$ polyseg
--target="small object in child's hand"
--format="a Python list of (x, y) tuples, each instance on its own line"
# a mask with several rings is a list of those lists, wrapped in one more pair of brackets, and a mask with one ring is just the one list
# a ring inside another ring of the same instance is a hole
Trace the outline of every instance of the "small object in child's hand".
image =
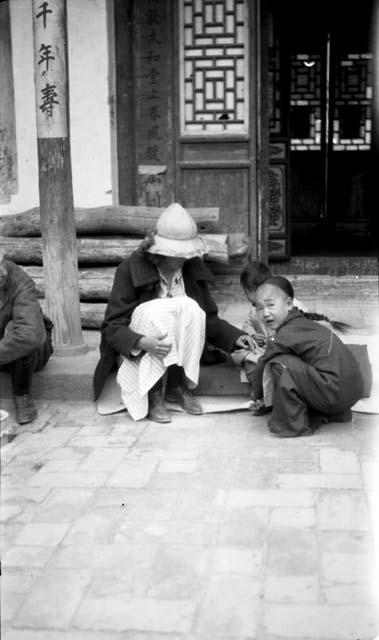
[(265, 346), (266, 342), (266, 339), (265, 335), (260, 333), (256, 333), (254, 336), (254, 338), (257, 344), (261, 347)]
[(257, 345), (254, 339), (255, 338), (251, 336), (246, 334), (239, 337), (236, 342), (236, 346), (240, 348), (242, 348), (250, 350), (254, 353), (255, 353), (257, 349)]

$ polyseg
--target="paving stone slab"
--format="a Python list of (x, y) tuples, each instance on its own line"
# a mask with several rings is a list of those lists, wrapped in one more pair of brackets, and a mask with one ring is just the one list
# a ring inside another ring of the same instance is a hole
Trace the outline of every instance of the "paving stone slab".
[(320, 588), (318, 574), (313, 575), (295, 576), (288, 575), (284, 576), (267, 576), (264, 587), (264, 594), (265, 602), (298, 603), (314, 603), (318, 602), (320, 595)]
[(57, 570), (45, 572), (34, 584), (32, 590), (23, 603), (15, 618), (14, 626), (37, 628), (50, 628), (55, 629), (66, 628), (70, 623), (78, 605), (82, 599), (85, 590), (90, 580), (90, 573), (85, 571), (72, 571)]
[(278, 529), (270, 529), (267, 542), (268, 549), (267, 556), (267, 571), (270, 575), (279, 576), (303, 576), (313, 574), (318, 570), (318, 550), (317, 537), (315, 532), (309, 529), (299, 529), (282, 528)]
[(374, 579), (373, 573), (374, 569), (372, 559), (369, 555), (355, 554), (354, 555), (343, 553), (326, 553), (321, 555), (321, 576), (324, 580), (336, 583), (351, 584), (367, 583)]
[(200, 605), (195, 631), (209, 638), (232, 635), (239, 637), (255, 638), (258, 620), (260, 585), (255, 579), (248, 576), (236, 575), (219, 575), (211, 578), (207, 592)]
[(273, 527), (284, 527), (297, 528), (314, 527), (316, 523), (316, 513), (314, 508), (300, 507), (288, 508), (282, 507), (278, 507), (273, 509), (271, 513), (270, 526)]
[(74, 624), (75, 628), (92, 629), (104, 629), (112, 631), (133, 630), (160, 632), (177, 632), (188, 633), (191, 628), (196, 608), (196, 603), (185, 600), (163, 600), (133, 597), (127, 597), (119, 591), (109, 596), (97, 596), (93, 594), (86, 596), (75, 617)]
[(356, 530), (363, 531), (369, 529), (369, 519), (366, 500), (363, 492), (357, 491), (344, 492), (342, 491), (335, 491), (331, 492), (322, 492), (318, 505), (318, 522), (321, 530)]
[(373, 606), (355, 605), (346, 606), (342, 605), (337, 606), (329, 605), (292, 605), (274, 604), (264, 606), (264, 627), (266, 632), (277, 635), (278, 637), (291, 639), (298, 638), (312, 638), (312, 640), (338, 640), (355, 639), (370, 640), (376, 636), (378, 631), (377, 618), (377, 612)]

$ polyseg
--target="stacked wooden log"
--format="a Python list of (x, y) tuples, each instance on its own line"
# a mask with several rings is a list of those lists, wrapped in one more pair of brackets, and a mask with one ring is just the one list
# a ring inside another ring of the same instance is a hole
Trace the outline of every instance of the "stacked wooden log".
[[(119, 263), (137, 249), (143, 237), (154, 228), (157, 220), (164, 208), (119, 205), (75, 210), (78, 250), (79, 286), (81, 305), (82, 328), (98, 328), (104, 316), (105, 307), (110, 293), (116, 268)], [(44, 298), (43, 257), (39, 210), (35, 208), (20, 214), (0, 217), (0, 247), (8, 258), (21, 265), (34, 280), (40, 297)], [(239, 263), (247, 256), (250, 246), (249, 237), (242, 233), (225, 234), (219, 232), (219, 208), (207, 208), (188, 209), (196, 221), (200, 234), (206, 241), (209, 251), (205, 258), (212, 271), (216, 272), (234, 262)]]

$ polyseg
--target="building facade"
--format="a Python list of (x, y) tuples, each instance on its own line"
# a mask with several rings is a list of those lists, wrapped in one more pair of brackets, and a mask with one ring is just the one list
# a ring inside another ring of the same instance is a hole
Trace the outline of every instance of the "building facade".
[[(375, 13), (372, 1), (362, 0), (358, 16), (345, 8), (341, 21), (342, 3), (320, 2), (310, 16), (309, 4), (295, 0), (289, 4), (276, 0), (67, 0), (70, 131), (74, 200), (76, 208), (118, 204), (164, 206), (175, 200), (188, 207), (219, 206), (222, 232), (246, 232), (252, 239), (252, 257), (283, 259), (308, 246), (310, 251), (330, 247), (370, 249), (376, 229), (375, 171), (373, 101), (375, 97), (373, 25)], [(34, 74), (32, 1), (9, 0), (0, 3), (1, 77), (5, 87), (0, 96), (0, 214), (17, 213), (38, 206), (38, 168)]]

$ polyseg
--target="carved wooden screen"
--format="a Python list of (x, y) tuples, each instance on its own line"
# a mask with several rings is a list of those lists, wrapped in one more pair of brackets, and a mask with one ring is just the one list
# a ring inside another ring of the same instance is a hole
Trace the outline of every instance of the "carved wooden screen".
[(301, 151), (304, 150), (321, 150), (321, 126), (322, 122), (321, 117), (322, 108), (321, 79), (321, 58), (320, 54), (308, 55), (310, 54), (292, 54), (291, 61), (290, 97), (291, 113), (291, 123), (292, 127), (291, 136), (291, 150)]
[[(335, 56), (333, 73), (334, 82), (330, 92), (331, 97), (329, 109), (333, 110), (332, 120), (331, 141), (333, 151), (362, 151), (371, 149), (372, 53), (351, 53)], [(299, 54), (291, 54), (291, 92), (290, 96), (291, 114), (291, 150), (298, 151), (320, 150), (322, 142), (321, 138), (323, 134), (322, 121), (323, 114), (322, 77), (321, 55)]]
[(372, 99), (372, 53), (352, 53), (337, 56), (336, 63), (336, 75), (334, 101), (333, 134), (333, 151), (363, 151), (371, 149)]
[(248, 56), (245, 0), (184, 0), (181, 4), (180, 21), (181, 80), (180, 85), (181, 113), (181, 133), (185, 135), (236, 133), (248, 133)]
[(288, 143), (285, 111), (283, 107), (285, 99), (285, 91), (282, 74), (283, 70), (282, 57), (279, 38), (271, 15), (269, 34), (269, 122), (270, 148), (269, 187), (269, 219), (268, 223), (269, 233), (269, 258), (280, 260), (290, 257), (289, 235), (287, 205), (288, 153)]
[[(257, 255), (260, 250), (261, 227), (262, 221), (258, 190), (257, 113), (258, 99), (255, 74), (257, 63), (257, 7), (254, 0), (181, 0), (177, 3), (179, 32), (178, 44), (179, 72), (178, 98), (179, 104), (179, 134), (176, 148), (177, 166), (177, 195), (184, 206), (218, 206), (220, 210), (219, 229), (226, 233), (242, 232), (250, 235), (252, 242), (252, 255)], [(242, 260), (246, 260), (246, 256), (226, 266), (224, 270), (240, 272)], [(250, 82), (249, 75), (250, 70), (254, 77)]]

